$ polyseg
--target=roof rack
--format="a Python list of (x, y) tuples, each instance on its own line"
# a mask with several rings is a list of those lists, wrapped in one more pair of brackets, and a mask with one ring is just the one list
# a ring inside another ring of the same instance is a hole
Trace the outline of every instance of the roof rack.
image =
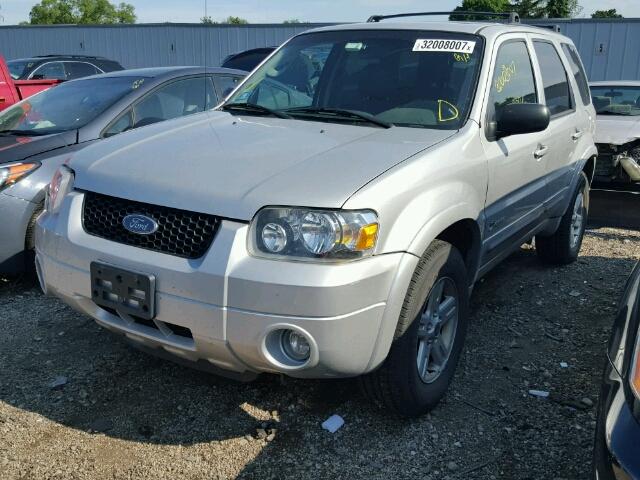
[(79, 58), (84, 58), (101, 59), (102, 57), (87, 55), (80, 55), (74, 54), (70, 55), (62, 54), (50, 54), (46, 55), (37, 55), (32, 58), (53, 58), (58, 57)]
[(471, 15), (475, 16), (498, 17), (507, 18), (507, 23), (520, 23), (520, 16), (515, 12), (487, 12), (465, 11), (451, 11), (449, 12), (427, 12), (405, 13), (386, 15), (373, 15), (366, 21), (369, 23), (376, 23), (386, 19), (419, 16), (440, 16), (444, 15), (455, 16)]

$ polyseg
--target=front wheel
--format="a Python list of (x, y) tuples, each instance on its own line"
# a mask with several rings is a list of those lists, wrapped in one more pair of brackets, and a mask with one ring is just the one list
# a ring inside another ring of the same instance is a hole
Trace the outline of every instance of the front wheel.
[(431, 410), (444, 395), (453, 376), (462, 348), (467, 329), (468, 307), (468, 280), (465, 264), (457, 249), (444, 241), (436, 240), (429, 247), (419, 262), (409, 287), (397, 326), (396, 335), (388, 356), (380, 368), (360, 379), (364, 390), (372, 400), (402, 416), (418, 416)]
[(561, 265), (572, 263), (577, 259), (583, 239), (587, 221), (589, 198), (589, 184), (588, 179), (584, 172), (581, 172), (576, 188), (572, 196), (569, 207), (563, 216), (557, 230), (553, 235), (544, 237), (536, 236), (535, 243), (537, 252), (541, 259), (547, 263)]

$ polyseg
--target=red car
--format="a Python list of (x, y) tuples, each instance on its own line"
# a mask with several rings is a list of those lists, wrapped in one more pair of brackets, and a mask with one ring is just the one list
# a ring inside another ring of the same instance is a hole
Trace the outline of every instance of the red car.
[(21, 100), (60, 83), (60, 80), (47, 79), (31, 80), (13, 80), (3, 57), (0, 55), (0, 111), (5, 109), (17, 102)]

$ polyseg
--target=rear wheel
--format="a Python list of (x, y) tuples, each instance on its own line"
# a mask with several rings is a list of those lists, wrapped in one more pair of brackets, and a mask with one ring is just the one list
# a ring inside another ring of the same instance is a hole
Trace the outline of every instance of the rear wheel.
[(466, 267), (460, 254), (452, 245), (436, 239), (429, 247), (418, 264), (405, 299), (399, 320), (395, 338), (387, 358), (377, 370), (361, 378), (361, 383), (367, 396), (398, 414), (405, 416), (418, 416), (432, 409), (444, 395), (454, 373), (462, 348), (467, 327), (468, 307), (468, 287)]
[(588, 216), (589, 192), (589, 183), (586, 174), (582, 171), (571, 200), (569, 207), (563, 216), (557, 230), (553, 235), (545, 237), (535, 236), (536, 250), (541, 259), (547, 263), (563, 265), (571, 263), (577, 259), (582, 243)]

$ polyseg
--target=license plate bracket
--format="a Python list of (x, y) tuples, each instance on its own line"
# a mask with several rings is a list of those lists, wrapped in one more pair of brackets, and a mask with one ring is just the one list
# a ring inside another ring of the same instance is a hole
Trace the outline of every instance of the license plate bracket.
[(149, 320), (155, 318), (155, 276), (133, 272), (97, 262), (91, 262), (90, 267), (92, 299), (97, 305), (120, 311), (124, 313), (137, 316)]

